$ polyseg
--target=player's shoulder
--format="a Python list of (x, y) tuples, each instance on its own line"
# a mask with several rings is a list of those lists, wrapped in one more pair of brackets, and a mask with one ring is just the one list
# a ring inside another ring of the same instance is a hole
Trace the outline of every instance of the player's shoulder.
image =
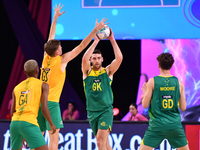
[(184, 85), (182, 81), (178, 79), (179, 85), (180, 87), (184, 87)]
[(153, 77), (149, 79), (148, 83), (154, 83), (154, 77)]
[(43, 81), (39, 79), (34, 77), (33, 79), (32, 77), (32, 82), (36, 84), (40, 84), (44, 82)]
[(150, 78), (148, 82), (147, 81), (147, 86), (150, 87), (154, 88), (154, 78)]
[(15, 89), (19, 87), (27, 82), (27, 79), (26, 79), (22, 81), (15, 86)]

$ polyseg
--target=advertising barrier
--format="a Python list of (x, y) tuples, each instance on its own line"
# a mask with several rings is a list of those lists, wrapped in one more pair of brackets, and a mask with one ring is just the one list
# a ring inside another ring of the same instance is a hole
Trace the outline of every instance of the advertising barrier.
[[(59, 137), (59, 144), (58, 149), (61, 150), (98, 150), (95, 137), (94, 136), (90, 127), (88, 121), (65, 121), (64, 124), (64, 128), (60, 130)], [(113, 150), (138, 150), (146, 129), (147, 129), (148, 125), (148, 122), (128, 122), (114, 121), (113, 127), (112, 131), (109, 136), (109, 143)], [(190, 149), (194, 150), (198, 150), (199, 148), (199, 143), (200, 125), (193, 123), (195, 124), (189, 124), (183, 123), (183, 127), (185, 127), (186, 136), (187, 136), (189, 143)], [(9, 129), (10, 121), (1, 121), (0, 124), (1, 127), (0, 134), (2, 138), (0, 138), (0, 149), (5, 150), (9, 150), (11, 149), (10, 142), (10, 131)], [(172, 149), (167, 140), (164, 140), (156, 150), (174, 150), (176, 149)], [(47, 144), (49, 143), (49, 139), (48, 132), (45, 132), (44, 137)], [(29, 148), (25, 148), (22, 150), (29, 150)]]

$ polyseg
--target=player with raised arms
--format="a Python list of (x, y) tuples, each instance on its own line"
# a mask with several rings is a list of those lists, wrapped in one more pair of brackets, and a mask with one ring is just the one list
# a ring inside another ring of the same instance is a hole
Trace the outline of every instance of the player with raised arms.
[[(45, 43), (44, 48), (45, 51), (41, 69), (41, 74), (40, 79), (45, 82), (49, 84), (48, 109), (49, 108), (52, 119), (56, 127), (56, 133), (52, 135), (53, 134), (49, 134), (50, 139), (49, 148), (51, 150), (58, 150), (59, 136), (60, 127), (61, 128), (63, 128), (63, 124), (61, 116), (60, 108), (59, 103), (60, 97), (63, 87), (65, 81), (66, 71), (66, 67), (68, 63), (69, 62), (76, 57), (79, 53), (83, 51), (93, 38), (97, 32), (99, 30), (104, 27), (104, 25), (108, 24), (109, 23), (105, 23), (107, 19), (102, 19), (98, 24), (97, 22), (94, 28), (86, 38), (82, 40), (82, 42), (72, 50), (66, 53), (62, 54), (62, 49), (60, 41), (54, 39), (56, 30), (56, 24), (58, 17), (59, 17), (65, 12), (60, 12), (60, 10), (64, 7), (59, 4), (57, 8), (57, 4), (54, 8), (55, 13), (53, 19), (50, 30), (48, 41)], [(39, 111), (38, 120), (40, 127), (40, 128), (43, 133), (46, 129), (50, 132), (51, 132), (51, 128), (50, 128), (48, 123), (43, 116), (41, 112), (42, 111)]]
[[(83, 81), (85, 94), (86, 98), (87, 112), (87, 116), (89, 120), (89, 123), (95, 136), (97, 140), (97, 145), (99, 149), (100, 150), (110, 150), (112, 149), (109, 144), (108, 140), (108, 136), (112, 128), (113, 118), (113, 95), (111, 87), (111, 85), (113, 78), (114, 73), (117, 71), (120, 66), (122, 62), (123, 57), (120, 49), (117, 43), (114, 38), (114, 35), (111, 29), (109, 30), (111, 31), (110, 35), (107, 39), (111, 42), (113, 49), (115, 57), (115, 58), (106, 68), (102, 67), (103, 58), (102, 54), (100, 50), (95, 49), (100, 40), (95, 35), (94, 40), (92, 44), (85, 53), (82, 59), (82, 63)], [(91, 62), (92, 66), (89, 66)]]

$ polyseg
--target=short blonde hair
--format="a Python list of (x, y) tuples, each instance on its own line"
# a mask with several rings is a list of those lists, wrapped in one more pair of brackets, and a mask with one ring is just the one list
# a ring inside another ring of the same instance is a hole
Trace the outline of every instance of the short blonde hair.
[(31, 59), (27, 61), (26, 61), (24, 65), (24, 71), (28, 73), (29, 71), (29, 73), (35, 71), (37, 68), (38, 64), (35, 60)]

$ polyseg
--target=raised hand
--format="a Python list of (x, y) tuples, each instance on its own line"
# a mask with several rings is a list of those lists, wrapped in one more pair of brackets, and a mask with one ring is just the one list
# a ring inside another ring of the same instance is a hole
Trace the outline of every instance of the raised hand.
[(58, 5), (58, 7), (57, 7), (57, 3), (55, 7), (53, 5), (53, 8), (55, 12), (54, 17), (58, 17), (57, 18), (63, 14), (64, 12), (65, 14), (65, 11), (61, 12), (59, 11), (62, 9), (63, 5), (61, 6), (60, 7), (61, 4)]
[(110, 28), (109, 27), (110, 31), (110, 36), (106, 39), (110, 40), (114, 39), (114, 35), (112, 29)]
[(107, 17), (106, 20), (104, 17), (98, 24), (98, 19), (96, 19), (95, 29), (96, 28), (98, 30), (102, 29), (105, 25), (110, 24), (108, 23), (104, 23), (107, 21)]
[(98, 42), (100, 41), (100, 40), (95, 33), (94, 40)]

